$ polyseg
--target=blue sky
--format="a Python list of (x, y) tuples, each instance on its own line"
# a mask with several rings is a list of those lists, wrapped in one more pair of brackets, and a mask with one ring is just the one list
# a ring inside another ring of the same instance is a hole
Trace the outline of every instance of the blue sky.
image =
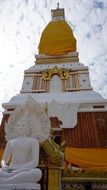
[[(40, 36), (44, 28), (48, 23), (51, 19), (51, 9), (56, 9), (58, 0), (0, 0), (0, 90), (1, 93), (0, 98), (0, 116), (3, 110), (1, 104), (9, 101), (12, 97), (20, 92), (23, 80), (24, 70), (34, 65), (34, 55), (38, 53), (38, 47)], [(59, 4), (60, 8), (65, 8), (65, 16), (67, 21), (71, 26), (74, 32), (74, 34), (77, 40), (77, 48), (79, 55), (80, 62), (88, 66), (89, 67), (91, 82), (93, 89), (97, 91), (103, 95), (103, 97), (107, 98), (107, 0), (59, 0)]]

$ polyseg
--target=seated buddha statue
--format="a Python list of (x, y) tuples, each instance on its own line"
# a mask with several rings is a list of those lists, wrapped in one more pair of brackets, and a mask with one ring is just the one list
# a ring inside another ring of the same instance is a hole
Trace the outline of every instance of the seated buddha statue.
[[(18, 137), (15, 138), (8, 141), (4, 152), (3, 157), (1, 161), (0, 176), (0, 187), (2, 183), (3, 184), (6, 185), (10, 184), (14, 184), (31, 183), (36, 183), (41, 179), (42, 173), (40, 169), (38, 168), (37, 168), (39, 160), (39, 143), (37, 139), (29, 137), (30, 127), (29, 129), (28, 122), (29, 124), (28, 119), (29, 118), (23, 117), (18, 121), (17, 125), (16, 130), (17, 128)], [(10, 164), (8, 165), (9, 160), (10, 160)]]

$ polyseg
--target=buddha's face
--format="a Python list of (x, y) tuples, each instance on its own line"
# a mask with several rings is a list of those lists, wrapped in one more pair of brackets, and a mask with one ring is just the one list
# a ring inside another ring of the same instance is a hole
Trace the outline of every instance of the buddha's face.
[(23, 118), (21, 118), (18, 122), (17, 126), (19, 129), (22, 128), (20, 129), (25, 128), (27, 127), (27, 121)]
[(27, 134), (28, 134), (30, 130), (28, 124), (29, 123), (27, 118), (24, 117), (20, 119), (17, 124), (17, 131), (20, 136), (27, 136)]

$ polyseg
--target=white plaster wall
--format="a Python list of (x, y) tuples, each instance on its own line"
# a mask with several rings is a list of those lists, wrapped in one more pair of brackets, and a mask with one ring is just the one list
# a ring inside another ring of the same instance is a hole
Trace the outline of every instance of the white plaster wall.
[(80, 90), (91, 89), (92, 88), (91, 85), (90, 81), (89, 74), (80, 74), (79, 78), (80, 86)]
[(62, 92), (62, 86), (60, 77), (58, 75), (54, 75), (51, 79), (50, 84), (50, 92)]
[(23, 82), (21, 92), (32, 92), (33, 81), (33, 77), (31, 76), (25, 76)]

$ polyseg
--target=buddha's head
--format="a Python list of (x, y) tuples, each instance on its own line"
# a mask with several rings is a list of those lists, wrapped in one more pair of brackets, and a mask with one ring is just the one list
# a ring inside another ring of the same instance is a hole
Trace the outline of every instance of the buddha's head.
[(29, 119), (30, 118), (28, 118), (25, 116), (23, 116), (23, 117), (19, 119), (16, 126), (16, 130), (19, 136), (29, 136), (30, 135), (31, 127), (31, 123)]

